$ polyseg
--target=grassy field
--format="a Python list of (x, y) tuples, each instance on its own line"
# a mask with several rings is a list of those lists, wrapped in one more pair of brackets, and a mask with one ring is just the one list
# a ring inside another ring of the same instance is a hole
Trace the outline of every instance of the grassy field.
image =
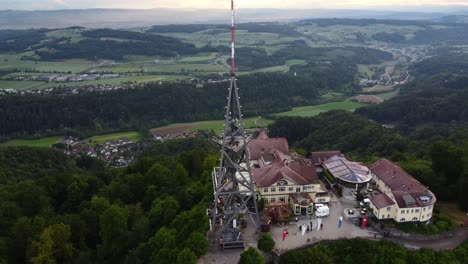
[(467, 216), (466, 217), (466, 212), (464, 212), (458, 208), (456, 204), (441, 202), (437, 202), (436, 207), (436, 209), (438, 209), (444, 214), (449, 216), (452, 221), (457, 225), (455, 226), (460, 226), (460, 224), (463, 224)]
[(363, 75), (368, 77), (369, 78), (373, 78), (374, 74), (375, 76), (375, 71), (372, 70), (370, 65), (366, 65), (358, 64), (358, 72)]
[[(180, 75), (143, 75), (139, 76), (135, 76), (106, 79), (91, 81), (77, 82), (71, 83), (67, 83), (67, 85), (75, 86), (96, 85), (104, 85), (108, 84), (111, 85), (115, 85), (122, 84), (128, 82), (145, 83), (149, 82), (166, 81), (172, 81), (185, 80), (191, 78), (190, 76)], [(45, 89), (49, 87), (54, 87), (63, 86), (65, 83), (45, 83), (41, 85), (34, 88), (39, 89)]]
[(183, 62), (201, 62), (214, 60), (216, 57), (216, 53), (211, 53), (204, 56), (202, 55), (196, 56), (186, 57), (178, 61)]
[(297, 59), (294, 59), (286, 61), (286, 65), (290, 66), (297, 65), (301, 65), (305, 64), (306, 61), (305, 60)]
[(394, 87), (393, 85), (387, 85), (389, 86), (383, 85), (375, 85), (377, 86), (363, 88), (362, 91), (365, 92), (373, 92), (377, 93), (384, 92), (389, 92), (393, 91)]
[(28, 81), (10, 81), (0, 80), (0, 88), (5, 89), (10, 89), (19, 90), (35, 88), (45, 84), (44, 82)]
[(0, 146), (13, 146), (34, 147), (50, 147), (54, 144), (58, 142), (60, 139), (60, 137), (45, 137), (47, 138), (33, 139), (35, 140), (23, 139), (18, 139), (9, 141), (2, 143), (0, 143)]
[(337, 110), (339, 109), (344, 110), (353, 111), (358, 108), (365, 106), (366, 104), (345, 100), (347, 101), (329, 103), (320, 105), (312, 106), (299, 107), (295, 108), (291, 111), (276, 114), (274, 115), (281, 116), (295, 116), (308, 117), (317, 115), (323, 112), (326, 112), (332, 110)]
[(378, 94), (376, 94), (376, 96), (385, 101), (386, 100), (388, 100), (398, 95), (400, 91), (400, 89), (395, 89), (394, 91), (386, 93)]
[(329, 100), (333, 100), (339, 98), (341, 98), (345, 95), (342, 93), (334, 92), (330, 92), (326, 94), (321, 96), (321, 98), (327, 99)]
[[(180, 123), (168, 125), (168, 126), (151, 129), (151, 131), (154, 135), (158, 135), (162, 136), (171, 135), (183, 134), (189, 131), (212, 130), (216, 133), (221, 134), (223, 130), (224, 120), (214, 120), (212, 121), (204, 121), (188, 123)], [(259, 117), (253, 117), (244, 119), (245, 128), (265, 127), (274, 121), (266, 119)]]
[(103, 144), (107, 142), (108, 141), (114, 140), (118, 140), (124, 138), (130, 139), (131, 140), (135, 142), (139, 141), (142, 137), (143, 136), (139, 133), (134, 131), (131, 132), (117, 133), (103, 135), (95, 136), (92, 137), (87, 139), (90, 143), (97, 144)]
[(249, 74), (253, 73), (264, 72), (285, 72), (289, 71), (289, 66), (285, 65), (281, 65), (279, 66), (275, 66), (264, 68), (259, 69), (252, 71), (249, 72)]
[(26, 70), (30, 71), (47, 72), (51, 72), (68, 73), (66, 72), (78, 73), (87, 70), (96, 66), (96, 62), (85, 60), (79, 59), (60, 61), (56, 61), (52, 62), (48, 61), (41, 61), (21, 60), (21, 57), (25, 54), (17, 54), (13, 55), (7, 54), (0, 54), (0, 69), (11, 68), (15, 68), (20, 71), (24, 71)]
[[(221, 132), (223, 130), (224, 120), (218, 120), (214, 121), (209, 121), (197, 122), (197, 124), (190, 129), (191, 131), (206, 130), (213, 130), (217, 132)], [(244, 127), (247, 128), (253, 128), (258, 126), (261, 127), (265, 127), (273, 122), (272, 120), (265, 119), (263, 118), (255, 117), (253, 118), (248, 118), (244, 119)], [(257, 124), (255, 123), (257, 120)]]

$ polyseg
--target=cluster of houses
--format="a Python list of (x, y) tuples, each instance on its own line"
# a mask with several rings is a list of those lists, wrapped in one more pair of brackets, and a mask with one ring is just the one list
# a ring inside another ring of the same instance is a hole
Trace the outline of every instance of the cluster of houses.
[(119, 74), (114, 74), (58, 74), (42, 75), (22, 76), (14, 77), (13, 80), (18, 81), (36, 81), (57, 82), (75, 82), (90, 81), (115, 78), (133, 76), (129, 74)]
[(111, 84), (97, 84), (77, 86), (65, 85), (58, 87), (52, 87), (45, 89), (40, 90), (36, 89), (23, 89), (21, 90), (4, 88), (0, 88), (0, 96), (3, 95), (51, 95), (49, 94), (64, 95), (77, 94), (87, 92), (101, 92), (117, 90), (132, 89), (136, 88), (141, 87), (141, 84), (133, 83), (127, 84), (117, 84), (119, 85)]
[(88, 156), (93, 158), (97, 158), (101, 160), (111, 167), (123, 167), (127, 166), (134, 161), (136, 157), (141, 150), (140, 144), (128, 139), (124, 138), (116, 140), (110, 140), (102, 144), (97, 144), (93, 145), (93, 143), (86, 140), (81, 141), (76, 138), (70, 137), (63, 137), (55, 146), (58, 148), (63, 149), (65, 154), (76, 156)]
[(259, 137), (250, 141), (248, 147), (252, 176), (258, 198), (263, 199), (267, 211), (271, 208), (289, 208), (294, 215), (311, 215), (316, 204), (329, 204), (331, 200), (329, 191), (334, 185), (343, 190), (343, 195), (349, 195), (350, 199), (356, 199), (358, 193), (365, 197), (372, 212), (377, 219), (392, 219), (397, 222), (429, 222), (432, 217), (433, 207), (436, 201), (435, 195), (426, 187), (397, 165), (386, 159), (381, 159), (368, 166), (362, 163), (350, 161), (339, 151), (330, 151), (312, 152), (305, 158), (290, 152), (288, 143), (285, 138), (269, 138), (266, 133), (262, 132)]

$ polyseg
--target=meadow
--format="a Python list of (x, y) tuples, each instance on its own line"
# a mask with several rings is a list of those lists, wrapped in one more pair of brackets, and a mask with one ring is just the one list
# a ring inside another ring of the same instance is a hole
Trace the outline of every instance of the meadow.
[(133, 131), (129, 132), (115, 133), (110, 134), (100, 135), (94, 136), (87, 139), (86, 139), (89, 143), (94, 144), (103, 144), (107, 142), (107, 141), (118, 140), (124, 138), (137, 142), (141, 140), (142, 136), (139, 132)]
[(43, 147), (41, 148), (50, 147), (56, 143), (60, 140), (60, 137), (44, 137), (46, 138), (34, 139), (17, 139), (8, 141), (1, 143), (0, 142), (0, 146), (11, 146), (20, 147), (18, 146), (27, 147)]
[(342, 102), (335, 102), (318, 105), (312, 106), (308, 106), (293, 108), (293, 110), (286, 112), (275, 114), (277, 116), (291, 116), (308, 117), (317, 115), (321, 113), (333, 110), (344, 110), (353, 111), (358, 108), (366, 106), (366, 104), (347, 100)]

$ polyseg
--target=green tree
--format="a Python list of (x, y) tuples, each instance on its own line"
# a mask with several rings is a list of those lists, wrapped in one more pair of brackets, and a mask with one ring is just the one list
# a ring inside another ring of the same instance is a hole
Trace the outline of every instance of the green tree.
[(269, 233), (263, 233), (258, 242), (258, 249), (260, 249), (262, 251), (267, 253), (272, 251), (273, 250), (275, 246), (275, 242)]
[(185, 247), (182, 251), (181, 250), (177, 256), (177, 260), (176, 263), (179, 264), (193, 264), (197, 263), (197, 257), (190, 249), (186, 248)]
[(129, 213), (128, 209), (120, 206), (116, 204), (114, 204), (104, 211), (100, 217), (100, 234), (102, 241), (102, 246), (100, 249), (100, 254), (102, 258), (107, 259), (112, 259), (117, 257), (124, 253), (126, 249), (126, 238), (128, 234), (128, 227), (127, 220), (128, 222)]
[(256, 249), (252, 247), (249, 247), (249, 249), (243, 252), (240, 257), (239, 264), (262, 264), (264, 263), (264, 259), (262, 255)]
[(151, 258), (151, 263), (156, 263), (171, 264), (175, 262), (177, 257), (177, 252), (176, 235), (177, 231), (174, 229), (170, 229), (163, 227), (149, 240), (151, 251), (152, 251)]
[(203, 255), (207, 252), (209, 245), (208, 241), (205, 237), (201, 232), (193, 232), (188, 238), (185, 242), (186, 247), (190, 249), (197, 257), (199, 257)]
[(148, 214), (151, 225), (155, 230), (172, 222), (178, 212), (179, 208), (179, 203), (173, 196), (169, 196), (163, 199), (157, 199), (153, 202), (153, 206)]
[(43, 231), (40, 237), (39, 241), (35, 241), (33, 244), (37, 250), (37, 255), (31, 259), (31, 262), (35, 264), (46, 264), (63, 263), (68, 261), (72, 258), (74, 249), (72, 244), (70, 240), (71, 235), (70, 226), (61, 223), (55, 224), (48, 227)]

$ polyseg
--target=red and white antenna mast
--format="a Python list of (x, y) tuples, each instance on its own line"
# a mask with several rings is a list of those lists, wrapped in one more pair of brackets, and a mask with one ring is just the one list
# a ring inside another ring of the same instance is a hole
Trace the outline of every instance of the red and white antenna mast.
[(223, 134), (221, 139), (216, 137), (212, 140), (221, 145), (221, 154), (219, 166), (213, 170), (212, 176), (214, 193), (214, 205), (211, 211), (210, 227), (212, 244), (215, 248), (220, 244), (215, 242), (220, 241), (224, 249), (233, 248), (244, 248), (244, 240), (242, 232), (238, 227), (238, 223), (241, 223), (241, 215), (248, 216), (258, 231), (260, 224), (255, 188), (252, 175), (247, 145), (249, 139), (244, 130), (244, 125), (235, 73), (235, 24), (234, 1), (231, 0), (232, 23), (231, 32), (232, 36), (231, 43), (231, 56), (232, 62), (230, 87), (228, 89), (228, 93)]
[(231, 28), (231, 72), (232, 76), (235, 76), (235, 15), (234, 4), (234, 0), (231, 0), (231, 23), (232, 21)]

